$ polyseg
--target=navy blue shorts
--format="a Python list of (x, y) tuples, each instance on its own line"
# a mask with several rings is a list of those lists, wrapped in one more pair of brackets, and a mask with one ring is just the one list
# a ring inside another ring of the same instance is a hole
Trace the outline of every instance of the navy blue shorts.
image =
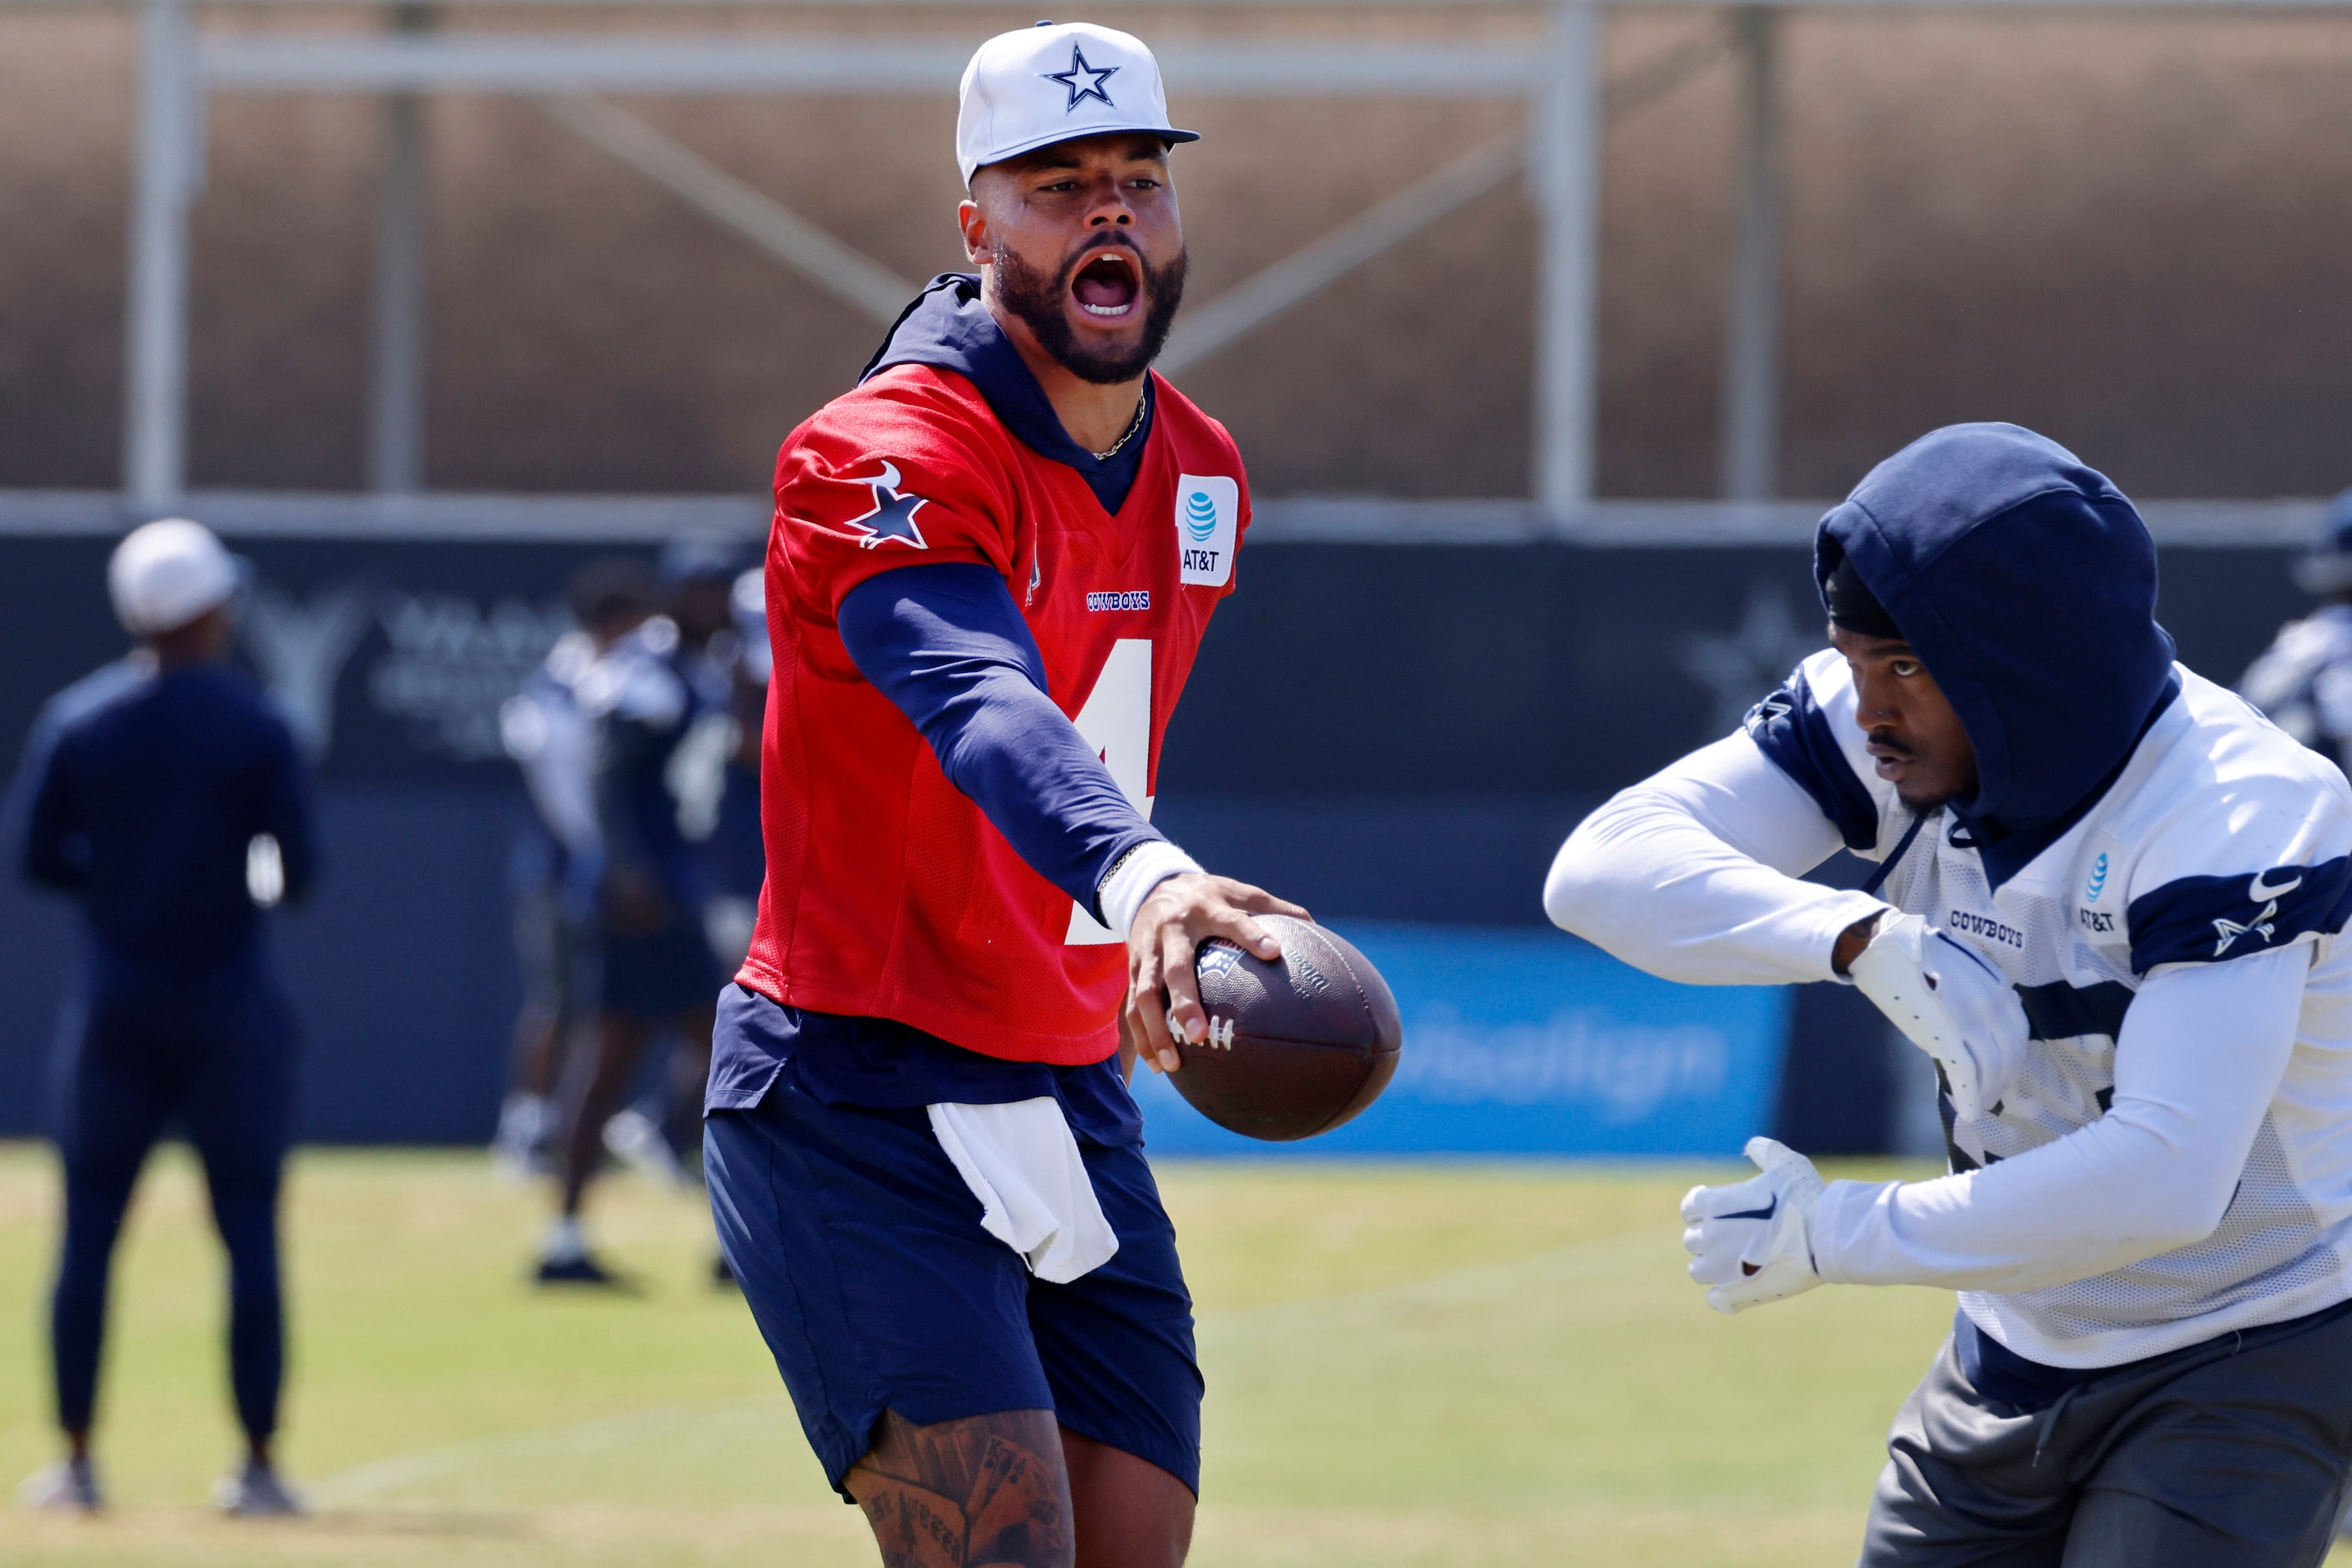
[(709, 1006), (724, 981), (698, 918), (681, 912), (650, 932), (604, 935), (602, 945), (601, 1005), (604, 1010), (651, 1021), (662, 1021)]
[(835, 1489), (868, 1448), (886, 1409), (918, 1426), (1013, 1410), (1050, 1408), (1066, 1428), (1157, 1464), (1198, 1493), (1202, 1380), (1195, 1356), (1192, 1310), (1169, 1221), (1140, 1145), (1079, 1142), (1098, 1201), (1120, 1244), (1108, 1262), (1068, 1285), (1035, 1279), (1011, 1248), (982, 1230), (982, 1210), (936, 1142), (924, 1110), (823, 1104), (785, 1072), (753, 1109), (715, 1110), (706, 1119), (705, 1165), (719, 1240), (797, 1407), (805, 1432)]

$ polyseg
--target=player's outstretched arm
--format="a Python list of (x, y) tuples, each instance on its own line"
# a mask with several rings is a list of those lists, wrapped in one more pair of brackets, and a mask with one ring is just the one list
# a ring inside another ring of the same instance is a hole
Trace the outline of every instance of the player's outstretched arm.
[(1280, 949), (1251, 916), (1260, 913), (1307, 914), (1303, 909), (1244, 884), (1209, 875), (1150, 826), (1046, 691), (1042, 658), (1001, 576), (976, 563), (940, 563), (895, 569), (868, 579), (844, 596), (835, 617), (845, 647), (862, 674), (905, 712), (931, 747), (950, 782), (976, 802), (1027, 863), (1128, 941), (1130, 977), (1123, 1035), (1158, 1069), (1178, 1063), (1171, 1026), (1188, 1039), (1204, 1037), (1208, 1023), (1198, 998), (1192, 963), (1199, 943), (1223, 935), (1269, 959)]
[(2132, 1001), (2117, 1039), (2113, 1099), (2106, 1115), (2053, 1142), (1982, 1168), (1921, 1183), (1832, 1183), (1814, 1215), (1811, 1248), (1822, 1276), (1829, 1282), (1934, 1285), (1958, 1289), (2015, 1292), (2087, 1279), (2202, 1240), (2221, 1224), (2293, 1053), (2310, 956), (2303, 944), (2246, 958), (2158, 970)]
[(1199, 997), (1195, 964), (1199, 945), (1221, 936), (1265, 961), (1280, 956), (1280, 944), (1254, 916), (1271, 913), (1309, 919), (1308, 910), (1248, 884), (1200, 872), (1171, 875), (1158, 882), (1138, 908), (1128, 932), (1129, 982), (1123, 1034), (1156, 1070), (1175, 1071), (1181, 1064), (1176, 1042), (1196, 1042), (1205, 1037), (1209, 1020)]
[(1026, 863), (1100, 919), (1101, 897), (1113, 868), (1139, 845), (1166, 843), (1118, 789), (1106, 766), (1048, 694), (1042, 656), (1003, 579), (990, 567), (970, 563), (939, 563), (897, 568), (868, 579), (844, 595), (835, 616), (843, 643), (862, 675), (906, 714), (931, 748), (948, 781), (975, 802)]
[(1545, 908), (1552, 922), (1649, 973), (1686, 984), (1783, 984), (1832, 978), (1832, 952), (1846, 930), (1887, 910), (1878, 898), (1798, 880), (1840, 847), (1840, 833), (1809, 795), (1786, 776), (1743, 731), (1710, 745), (1615, 796), (1581, 823), (1559, 851), (1544, 887)]

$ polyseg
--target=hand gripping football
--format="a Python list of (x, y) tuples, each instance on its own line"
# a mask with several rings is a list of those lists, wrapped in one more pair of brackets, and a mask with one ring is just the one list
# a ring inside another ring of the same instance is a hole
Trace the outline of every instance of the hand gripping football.
[(1187, 1100), (1216, 1124), (1248, 1137), (1281, 1142), (1325, 1133), (1355, 1117), (1379, 1096), (1395, 1072), (1402, 1043), (1402, 1024), (1394, 998), (1376, 969), (1346, 940), (1311, 922), (1276, 914), (1255, 917), (1282, 945), (1281, 958), (1268, 963), (1222, 939), (1203, 944), (1196, 963), (1200, 998), (1210, 1021), (1207, 1039), (1181, 1046), (1182, 1067), (1170, 1079)]

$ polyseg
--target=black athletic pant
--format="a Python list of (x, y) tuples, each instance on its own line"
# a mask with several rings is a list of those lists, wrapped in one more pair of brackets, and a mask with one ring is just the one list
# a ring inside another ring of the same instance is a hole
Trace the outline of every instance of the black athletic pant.
[(2256, 1327), (2110, 1371), (2037, 1410), (2007, 1406), (1975, 1388), (1948, 1340), (1892, 1425), (1888, 1462), (1877, 1484), (1858, 1568), (2316, 1568), (2328, 1554), (2352, 1458), (2352, 1311), (2337, 1307), (2287, 1322)]
[(276, 1427), (285, 1356), (276, 1209), (289, 1132), (295, 1039), (289, 1014), (266, 970), (255, 963), (188, 980), (122, 979), (99, 984), (64, 1026), (57, 1069), (56, 1133), (66, 1180), (65, 1226), (51, 1308), (57, 1413), (62, 1429), (85, 1430), (91, 1425), (115, 1243), (142, 1167), (154, 1143), (174, 1121), (184, 1128), (203, 1162), (215, 1224), (229, 1258), (229, 1363), (238, 1417), (250, 1441), (266, 1442)]

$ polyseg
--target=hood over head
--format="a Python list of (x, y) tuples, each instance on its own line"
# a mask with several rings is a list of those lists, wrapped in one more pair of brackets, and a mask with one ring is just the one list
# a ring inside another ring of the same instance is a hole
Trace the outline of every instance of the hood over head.
[(2158, 579), (2155, 545), (2136, 509), (2106, 479), (2054, 442), (2012, 424), (1979, 423), (1938, 428), (1879, 464), (1818, 526), (1814, 571), (1827, 606), (1832, 577), (1848, 563), (1952, 702), (1976, 753), (1979, 786), (1952, 808), (1983, 847), (1995, 881), (2005, 879), (2081, 816), (2113, 781), (2149, 725), (2178, 691), (2172, 640), (2155, 619)]
[(1095, 457), (1069, 436), (1045, 393), (983, 300), (979, 275), (946, 272), (934, 278), (900, 315), (859, 376), (859, 382), (900, 364), (922, 364), (959, 374), (977, 386), (997, 417), (1016, 438), (1044, 457), (1075, 468), (1108, 513), (1118, 512), (1138, 474), (1155, 416), (1157, 376), (1145, 374), (1141, 427), (1107, 461)]

